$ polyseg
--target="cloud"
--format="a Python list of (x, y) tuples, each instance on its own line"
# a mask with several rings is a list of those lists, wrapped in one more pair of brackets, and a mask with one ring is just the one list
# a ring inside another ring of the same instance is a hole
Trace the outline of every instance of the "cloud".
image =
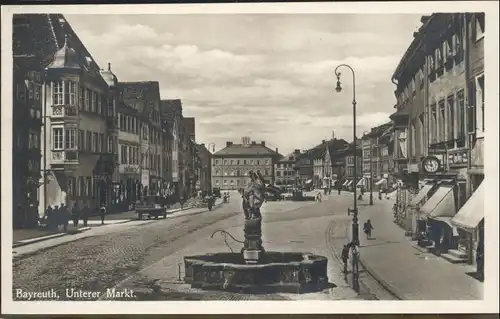
[(227, 140), (238, 140), (246, 134), (286, 150), (311, 147), (334, 132), (336, 136), (352, 139), (352, 77), (348, 69), (340, 68), (343, 91), (335, 93), (336, 77), (333, 70), (340, 64), (350, 64), (356, 72), (356, 94), (358, 118), (358, 132), (386, 122), (394, 104), (394, 86), (389, 79), (411, 39), (411, 35), (420, 17), (399, 15), (170, 15), (127, 16), (111, 15), (81, 16), (66, 17), (89, 50), (102, 66), (111, 61), (113, 70), (120, 81), (156, 80), (160, 82), (161, 98), (182, 98), (184, 115), (196, 117), (197, 140), (222, 145)]

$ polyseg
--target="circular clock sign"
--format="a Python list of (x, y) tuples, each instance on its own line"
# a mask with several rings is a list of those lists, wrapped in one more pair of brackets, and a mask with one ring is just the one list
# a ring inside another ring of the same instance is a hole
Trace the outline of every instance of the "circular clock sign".
[(423, 168), (425, 172), (429, 173), (433, 173), (437, 172), (440, 168), (440, 162), (438, 158), (433, 156), (427, 156), (423, 161)]

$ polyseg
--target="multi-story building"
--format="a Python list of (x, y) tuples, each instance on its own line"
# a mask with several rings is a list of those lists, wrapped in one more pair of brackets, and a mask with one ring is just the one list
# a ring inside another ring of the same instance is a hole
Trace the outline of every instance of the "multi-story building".
[[(148, 81), (144, 82), (121, 82), (119, 83), (123, 96), (124, 103), (134, 109), (138, 112), (140, 148), (139, 153), (138, 167), (140, 179), (139, 191), (138, 192), (141, 196), (146, 195), (160, 195), (163, 191), (163, 186), (166, 182), (168, 177), (162, 176), (163, 172), (162, 163), (163, 165), (163, 139), (165, 138), (162, 126), (160, 122), (160, 116), (159, 105), (160, 101), (159, 88), (159, 83), (154, 81)], [(129, 148), (123, 148), (124, 153)]]
[[(291, 153), (286, 156), (282, 157), (275, 165), (275, 170), (274, 168), (275, 176), (275, 181), (276, 185), (296, 185), (296, 172), (294, 166), (297, 161), (300, 154), (300, 150), (296, 149)], [(278, 153), (278, 150), (275, 151)]]
[(51, 35), (49, 21), (57, 16), (41, 15), (14, 15), (13, 21), (13, 135), (12, 165), (13, 183), (12, 187), (13, 199), (13, 221), (14, 227), (33, 227), (37, 225), (39, 198), (38, 190), (40, 178), (41, 164), (41, 138), (43, 97), (42, 92), (44, 77), (44, 68), (55, 51), (55, 43), (51, 42), (42, 43), (41, 39), (35, 37), (36, 32), (44, 33), (46, 37)]
[(326, 145), (326, 149), (324, 153), (323, 168), (324, 175), (323, 176), (323, 187), (329, 187), (334, 186), (336, 181), (340, 179), (344, 170), (345, 159), (344, 158), (345, 153), (340, 151), (347, 148), (349, 144), (347, 141), (333, 137), (331, 140), (327, 141)]
[(267, 183), (274, 183), (274, 165), (280, 160), (280, 155), (266, 146), (264, 141), (257, 143), (253, 141), (250, 142), (248, 138), (243, 138), (242, 144), (235, 144), (231, 141), (226, 142), (226, 147), (213, 154), (212, 169), (212, 185), (223, 190), (235, 190), (245, 187), (249, 181), (248, 177), (250, 171), (260, 171)]
[(181, 172), (181, 165), (180, 161), (182, 160), (181, 153), (181, 149), (182, 145), (181, 140), (182, 116), (182, 105), (181, 100), (177, 99), (171, 100), (161, 100), (161, 117), (162, 123), (168, 128), (172, 140), (171, 141), (171, 183), (170, 187), (172, 195), (174, 196), (174, 200), (178, 201), (181, 195), (184, 191), (184, 176)]
[[(463, 242), (468, 241), (469, 261), (471, 258), (471, 232), (457, 231), (450, 221), (467, 200), (474, 178), (469, 177), (481, 171), (472, 169), (471, 155), (475, 153), (475, 158), (482, 158), (482, 142), (484, 126), (484, 104), (482, 96), (484, 88), (484, 76), (482, 76), (484, 25), (484, 14), (443, 13), (422, 17), (422, 25), (414, 35), (414, 39), (398, 66), (393, 77), (397, 82), (398, 111), (390, 117), (396, 123), (395, 137), (396, 145), (394, 161), (400, 162), (397, 154), (398, 146), (402, 149), (406, 149), (409, 162), (408, 170), (412, 177), (407, 184), (416, 196), (400, 205), (405, 211), (407, 206), (413, 207), (420, 212), (416, 214), (409, 213), (405, 215), (409, 232), (414, 232), (425, 223), (432, 228), (434, 234), (443, 234), (443, 238), (432, 238), (441, 245), (442, 251), (461, 247)], [(419, 190), (415, 183), (417, 179), (428, 185)], [(406, 131), (406, 143), (402, 144), (401, 131)], [(415, 215), (424, 217), (416, 220)], [(422, 163), (435, 163), (429, 166)]]
[(71, 208), (76, 203), (94, 208), (112, 201), (113, 174), (115, 169), (115, 157), (117, 149), (117, 134), (116, 127), (108, 125), (109, 119), (113, 120), (116, 116), (114, 106), (110, 101), (114, 98), (108, 85), (101, 75), (100, 68), (61, 14), (48, 19), (50, 31), (46, 40), (52, 42), (57, 49), (50, 64), (46, 68), (46, 76), (44, 84), (44, 134), (42, 134), (42, 151), (43, 168), (47, 183), (42, 183), (40, 201), (40, 212), (49, 207), (63, 204)]
[(212, 155), (206, 147), (204, 143), (196, 145), (197, 153), (200, 161), (199, 178), (199, 188), (202, 190), (212, 190), (212, 180), (211, 176), (212, 166)]
[(324, 169), (324, 159), (327, 147), (326, 144), (326, 140), (323, 140), (321, 144), (322, 145), (317, 146), (319, 150), (315, 150), (312, 155), (313, 167), (313, 183), (315, 187), (315, 188), (319, 188), (323, 187)]
[[(357, 142), (350, 143), (347, 148), (343, 150), (344, 154), (344, 177), (347, 182), (344, 186), (351, 188), (358, 184), (362, 177), (362, 156), (361, 141), (357, 139)], [(356, 169), (356, 175), (354, 170)]]
[[(362, 138), (362, 152), (363, 164), (362, 166), (363, 176), (367, 190), (373, 187), (373, 189), (382, 189), (387, 187), (389, 180), (390, 182), (389, 174), (392, 169), (392, 159), (388, 152), (392, 142), (393, 126), (392, 122), (390, 122), (373, 128), (366, 134)], [(373, 181), (370, 180), (373, 176)]]

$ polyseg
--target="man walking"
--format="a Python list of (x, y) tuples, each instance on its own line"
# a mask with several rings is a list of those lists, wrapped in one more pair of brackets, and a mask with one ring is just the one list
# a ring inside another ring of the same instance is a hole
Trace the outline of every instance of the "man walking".
[(105, 216), (106, 214), (106, 209), (104, 201), (101, 205), (100, 209), (99, 210), (101, 221), (101, 225), (104, 225)]
[(367, 237), (367, 239), (371, 239), (371, 233), (373, 229), (373, 227), (369, 218), (364, 224), (364, 225), (363, 229)]

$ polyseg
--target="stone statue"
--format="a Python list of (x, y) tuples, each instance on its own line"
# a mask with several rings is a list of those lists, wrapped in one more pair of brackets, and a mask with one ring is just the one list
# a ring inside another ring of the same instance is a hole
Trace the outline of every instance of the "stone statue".
[(246, 259), (258, 260), (260, 253), (264, 251), (262, 244), (262, 229), (261, 222), (262, 218), (260, 209), (265, 200), (266, 192), (274, 193), (280, 191), (271, 185), (266, 184), (260, 172), (250, 171), (249, 176), (251, 180), (247, 188), (242, 190), (242, 206), (245, 217), (244, 234), (245, 238), (244, 242), (244, 246), (242, 250)]

